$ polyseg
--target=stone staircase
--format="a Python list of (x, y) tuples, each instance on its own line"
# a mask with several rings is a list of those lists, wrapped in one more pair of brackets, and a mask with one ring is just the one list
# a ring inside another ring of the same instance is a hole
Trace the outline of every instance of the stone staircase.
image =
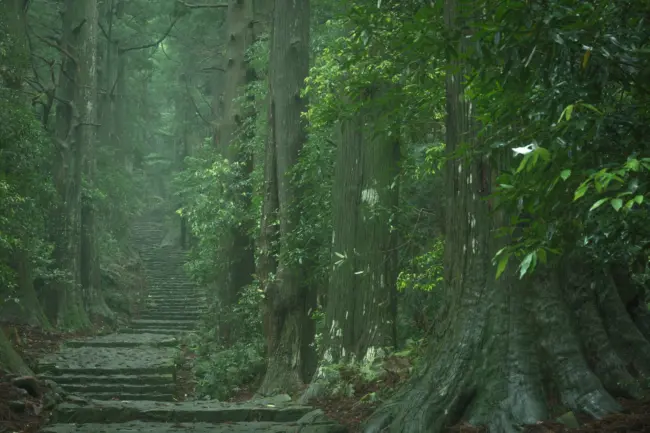
[(39, 363), (40, 377), (56, 382), (67, 393), (66, 401), (57, 406), (52, 415), (52, 424), (42, 429), (43, 433), (76, 433), (193, 432), (275, 432), (336, 433), (344, 431), (342, 427), (329, 421), (322, 413), (310, 407), (274, 400), (259, 400), (236, 404), (228, 404), (215, 401), (179, 401), (176, 383), (176, 361), (180, 355), (179, 338), (183, 333), (195, 329), (199, 318), (207, 304), (205, 295), (188, 280), (183, 269), (185, 254), (179, 247), (164, 244), (164, 229), (162, 221), (150, 218), (133, 226), (133, 240), (140, 251), (150, 289), (139, 317), (117, 333), (66, 342), (58, 353), (45, 356)]

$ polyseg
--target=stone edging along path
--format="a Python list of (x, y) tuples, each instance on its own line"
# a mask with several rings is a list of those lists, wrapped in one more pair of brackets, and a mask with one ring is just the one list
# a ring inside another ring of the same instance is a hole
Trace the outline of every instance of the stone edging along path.
[(151, 221), (141, 223), (134, 228), (134, 238), (140, 247), (150, 287), (143, 314), (118, 333), (66, 342), (60, 351), (40, 359), (38, 370), (41, 378), (52, 380), (62, 387), (66, 394), (65, 401), (57, 406), (52, 414), (51, 424), (42, 428), (41, 433), (132, 433), (136, 432), (167, 433), (271, 432), (342, 433), (345, 429), (325, 417), (322, 411), (288, 402), (284, 404), (277, 399), (260, 400), (234, 404), (211, 401), (180, 401), (176, 384), (176, 360), (179, 354), (179, 335), (196, 327), (198, 318), (206, 304), (206, 296), (188, 281), (183, 271), (184, 253), (177, 247), (162, 247), (163, 227), (161, 222)]

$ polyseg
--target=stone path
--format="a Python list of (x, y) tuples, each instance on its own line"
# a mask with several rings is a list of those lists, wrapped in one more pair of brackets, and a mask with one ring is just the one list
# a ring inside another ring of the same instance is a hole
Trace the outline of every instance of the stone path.
[(216, 401), (177, 401), (176, 364), (179, 354), (179, 335), (197, 327), (197, 320), (206, 305), (205, 295), (188, 280), (183, 271), (184, 253), (179, 247), (161, 245), (163, 240), (163, 227), (161, 221), (147, 221), (134, 226), (134, 239), (140, 248), (150, 287), (144, 309), (139, 318), (117, 333), (85, 339), (68, 341), (58, 353), (48, 355), (39, 361), (39, 376), (55, 381), (67, 394), (66, 401), (58, 406), (52, 417), (53, 424), (43, 428), (42, 433), (117, 433), (148, 432), (156, 433), (205, 432), (284, 432), (337, 433), (345, 431), (342, 427), (331, 422), (320, 411), (274, 399), (234, 404), (221, 403)]

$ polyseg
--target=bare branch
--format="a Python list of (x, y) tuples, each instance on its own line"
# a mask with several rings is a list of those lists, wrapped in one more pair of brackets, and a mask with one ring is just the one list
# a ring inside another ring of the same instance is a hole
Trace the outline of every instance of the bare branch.
[(68, 51), (58, 43), (55, 43), (50, 41), (46, 38), (39, 35), (34, 32), (33, 33), (35, 37), (46, 44), (51, 47), (56, 49), (62, 53), (75, 63), (77, 63), (77, 59)]
[(120, 48), (118, 53), (122, 54), (131, 51), (145, 49), (149, 48), (156, 47), (162, 43), (167, 37), (171, 32), (176, 23), (180, 19), (177, 16), (166, 31), (161, 38), (154, 42), (145, 45), (126, 48)]
[(210, 122), (202, 115), (201, 111), (196, 103), (196, 102), (192, 96), (190, 89), (187, 83), (185, 83), (186, 91), (188, 98), (192, 103), (194, 107), (196, 112), (202, 121), (208, 125), (209, 126), (213, 126), (211, 122)]
[(215, 4), (190, 4), (182, 0), (178, 0), (176, 1), (184, 6), (184, 7), (192, 9), (196, 9), (215, 8), (227, 8), (228, 4), (227, 3)]
[(106, 39), (110, 42), (112, 42), (108, 34), (101, 23), (98, 23), (98, 25), (102, 33)]

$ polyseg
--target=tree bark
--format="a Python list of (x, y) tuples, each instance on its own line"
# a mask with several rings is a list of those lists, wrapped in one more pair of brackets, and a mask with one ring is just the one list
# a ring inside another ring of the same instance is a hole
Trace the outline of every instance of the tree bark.
[[(246, 118), (253, 115), (243, 106), (247, 83), (252, 82), (253, 74), (246, 57), (247, 52), (254, 40), (253, 27), (254, 13), (252, 0), (230, 0), (228, 4), (227, 17), (227, 44), (225, 68), (225, 84), (223, 88), (223, 116), (220, 123), (218, 143), (219, 152), (230, 162), (238, 164), (236, 175), (239, 180), (245, 180), (252, 172), (252, 153), (243, 146), (249, 137), (244, 129)], [(241, 221), (238, 226), (233, 227), (221, 236), (219, 261), (224, 270), (219, 286), (219, 300), (222, 309), (230, 310), (237, 301), (242, 288), (251, 283), (255, 269), (254, 246), (250, 233), (250, 221)], [(238, 202), (242, 208), (248, 208), (252, 192), (249, 188), (231, 190), (229, 199)], [(221, 323), (219, 333), (227, 344), (230, 339), (230, 323)]]
[(3, 369), (11, 373), (23, 375), (32, 375), (33, 373), (26, 365), (22, 359), (13, 348), (11, 343), (5, 334), (3, 329), (0, 327), (0, 369)]
[(87, 183), (90, 190), (85, 195), (82, 191), (81, 208), (80, 280), (84, 296), (86, 310), (91, 318), (111, 323), (115, 320), (115, 315), (106, 304), (100, 287), (101, 283), (99, 256), (97, 241), (97, 225), (94, 205), (92, 197), (96, 172), (96, 152), (98, 124), (97, 72), (98, 68), (98, 27), (99, 13), (97, 0), (84, 0), (83, 5), (76, 4), (83, 12), (83, 24), (78, 31), (77, 70), (76, 96), (80, 123), (77, 130), (77, 140), (82, 150), (83, 170), (83, 177)]
[[(508, 270), (496, 281), (491, 259), (505, 240), (495, 241), (492, 232), (506, 222), (506, 216), (490, 210), (483, 179), (493, 182), (492, 171), (483, 158), (474, 156), (458, 157), (457, 152), (466, 147), (477, 150), (476, 130), (471, 117), (471, 103), (464, 96), (463, 66), (459, 58), (453, 58), (447, 78), (447, 151), (450, 158), (446, 166), (447, 197), (444, 303), (439, 326), (431, 336), (429, 353), (424, 365), (411, 381), (369, 419), (365, 428), (367, 433), (382, 431), (399, 432), (426, 431), (437, 433), (464, 419), (471, 424), (487, 426), (490, 432), (507, 433), (520, 431), (521, 426), (548, 419), (551, 409), (549, 401), (559, 401), (568, 409), (599, 417), (620, 409), (613, 396), (637, 396), (639, 389), (637, 378), (646, 376), (650, 358), (648, 344), (626, 311), (615, 286), (603, 271), (594, 272), (578, 251), (573, 255), (537, 268), (532, 277), (520, 281)], [(458, 0), (445, 0), (445, 20), (450, 29), (456, 30), (460, 10), (471, 10), (471, 3)], [(459, 42), (457, 53), (463, 51), (465, 42)]]
[[(96, 108), (92, 94), (96, 91), (90, 80), (96, 75), (96, 57), (91, 59), (87, 56), (96, 56), (96, 38), (92, 35), (96, 25), (97, 11), (96, 0), (87, 0), (82, 3), (72, 0), (65, 0), (63, 17), (63, 35), (62, 44), (64, 49), (59, 87), (60, 92), (57, 110), (57, 138), (59, 155), (56, 165), (55, 184), (63, 203), (57, 226), (61, 230), (56, 238), (55, 257), (59, 267), (67, 272), (67, 278), (57, 286), (57, 297), (55, 310), (56, 324), (65, 329), (77, 329), (90, 327), (90, 321), (83, 305), (83, 298), (80, 288), (82, 284), (81, 253), (82, 232), (81, 227), (81, 208), (82, 180), (84, 168), (84, 155), (87, 151), (88, 141), (93, 136), (96, 121), (92, 122)], [(91, 37), (93, 48), (83, 41)], [(93, 88), (82, 87), (84, 84)], [(88, 272), (87, 266), (83, 272)]]
[[(292, 181), (291, 172), (298, 160), (299, 153), (306, 140), (306, 128), (301, 116), (306, 108), (306, 102), (300, 93), (309, 70), (309, 25), (310, 9), (309, 1), (277, 0), (274, 8), (271, 44), (271, 56), (269, 73), (270, 117), (270, 143), (275, 154), (275, 179), (266, 179), (277, 188), (279, 231), (279, 259), (274, 281), (269, 282), (265, 288), (265, 329), (268, 351), (267, 371), (259, 391), (262, 395), (294, 391), (301, 387), (305, 380), (303, 366), (310, 341), (313, 337), (303, 333), (304, 326), (308, 320), (308, 289), (303, 283), (300, 264), (291, 257), (293, 231), (297, 228), (300, 209), (300, 193)], [(269, 226), (273, 212), (263, 215), (263, 230)], [(267, 165), (267, 175), (273, 176)]]

